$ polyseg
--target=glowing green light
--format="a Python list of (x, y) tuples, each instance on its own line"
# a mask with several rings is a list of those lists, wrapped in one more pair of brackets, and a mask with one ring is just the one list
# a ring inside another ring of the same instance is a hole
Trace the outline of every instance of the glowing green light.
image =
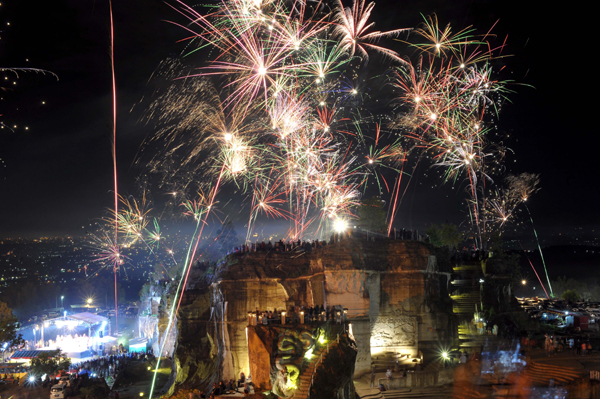
[(313, 349), (312, 347), (308, 350), (307, 350), (304, 356), (306, 358), (310, 360), (313, 355)]

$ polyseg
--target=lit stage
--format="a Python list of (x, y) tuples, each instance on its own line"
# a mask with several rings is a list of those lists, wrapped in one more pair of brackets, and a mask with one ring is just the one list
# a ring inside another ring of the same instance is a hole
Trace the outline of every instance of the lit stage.
[[(33, 326), (34, 340), (30, 349), (35, 350), (55, 350), (59, 349), (72, 359), (85, 359), (93, 357), (95, 355), (102, 355), (105, 350), (110, 350), (116, 338), (110, 337), (110, 328), (109, 319), (92, 313), (84, 312), (48, 320), (42, 323)], [(87, 329), (87, 334), (84, 333), (85, 329)]]

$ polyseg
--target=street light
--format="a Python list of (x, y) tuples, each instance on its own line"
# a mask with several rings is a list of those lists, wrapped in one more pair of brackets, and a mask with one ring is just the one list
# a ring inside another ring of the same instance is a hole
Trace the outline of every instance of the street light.
[(64, 310), (64, 296), (61, 296), (61, 306)]
[(342, 219), (337, 219), (334, 223), (334, 228), (335, 232), (340, 233), (342, 233), (348, 229), (348, 222)]
[(522, 280), (522, 285), (526, 285), (527, 281), (526, 280)]
[(92, 298), (88, 298), (87, 300), (88, 308), (89, 308), (92, 303)]

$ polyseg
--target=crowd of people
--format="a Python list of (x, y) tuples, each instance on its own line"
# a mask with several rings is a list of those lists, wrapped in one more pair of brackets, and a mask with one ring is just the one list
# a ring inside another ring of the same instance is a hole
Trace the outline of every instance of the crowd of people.
[(78, 363), (71, 364), (68, 371), (73, 375), (77, 376), (87, 374), (90, 378), (98, 377), (100, 378), (115, 377), (119, 371), (125, 368), (130, 361), (144, 361), (152, 358), (152, 353), (147, 353), (143, 352), (134, 352), (122, 353), (114, 355), (108, 355)]
[(323, 240), (295, 240), (288, 241), (280, 240), (273, 243), (271, 241), (267, 242), (256, 242), (234, 247), (228, 254), (235, 253), (262, 252), (278, 252), (301, 251), (309, 252), (332, 244), (338, 242), (345, 237), (351, 237), (372, 240), (388, 239), (422, 241), (428, 241), (428, 236), (421, 236), (417, 230), (395, 229), (390, 233), (389, 237), (382, 234), (365, 231), (361, 229), (351, 229), (346, 232), (332, 234), (329, 241)]
[(8, 375), (23, 373), (24, 373), (28, 372), (28, 368), (25, 367), (21, 365), (12, 365), (8, 366), (7, 364), (7, 367), (2, 368), (0, 371), (1, 374), (4, 375), (3, 379), (6, 379)]
[(311, 323), (333, 321), (340, 323), (345, 320), (344, 308), (340, 305), (328, 306), (318, 305), (314, 307), (293, 306), (286, 310), (268, 310), (260, 311), (257, 307), (255, 312), (248, 312), (255, 318), (250, 324), (261, 324), (265, 325), (272, 324), (281, 324), (285, 313), (285, 324), (302, 323)]
[(300, 241), (302, 240), (294, 241), (288, 241), (280, 240), (273, 243), (269, 242), (265, 243), (265, 242), (245, 244), (233, 248), (233, 249), (230, 253), (264, 252), (287, 252), (300, 250), (309, 252), (315, 249), (323, 247), (327, 245), (327, 242), (322, 240), (317, 240), (311, 241)]
[(591, 356), (594, 348), (590, 340), (586, 338), (560, 337), (545, 334), (544, 348), (548, 355), (564, 351), (565, 350), (570, 350), (574, 356)]
[(221, 395), (231, 394), (236, 393), (243, 392), (245, 398), (246, 397), (254, 393), (254, 388), (250, 376), (247, 379), (243, 371), (236, 383), (235, 379), (230, 379), (226, 381), (221, 381), (218, 383), (213, 383), (213, 384), (209, 392), (201, 391), (200, 396), (201, 399), (213, 399)]

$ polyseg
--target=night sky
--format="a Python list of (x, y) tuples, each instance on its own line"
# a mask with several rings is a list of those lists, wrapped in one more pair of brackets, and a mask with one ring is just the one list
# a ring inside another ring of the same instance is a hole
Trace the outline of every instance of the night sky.
[[(80, 234), (112, 204), (111, 113), (110, 25), (107, 0), (58, 0), (50, 2), (18, 0), (6, 0), (0, 7), (0, 50), (2, 67), (36, 67), (54, 72), (59, 79), (47, 74), (0, 74), (4, 76), (0, 118), (8, 126), (17, 128), (0, 130), (0, 219), (0, 237)], [(582, 235), (600, 230), (597, 153), (600, 142), (596, 121), (595, 39), (591, 11), (549, 6), (540, 9), (532, 4), (540, 2), (454, 1), (378, 1), (373, 18), (379, 29), (413, 27), (422, 21), (420, 14), (437, 13), (441, 25), (451, 21), (455, 31), (472, 24), (483, 32), (497, 22), (494, 32), (502, 37), (508, 35), (507, 53), (515, 55), (507, 62), (510, 79), (535, 87), (516, 86), (500, 116), (499, 129), (510, 134), (508, 146), (516, 152), (507, 158), (507, 170), (512, 173), (531, 172), (541, 174), (541, 191), (528, 202), (539, 231), (548, 244), (557, 234), (581, 228)], [(121, 192), (135, 194), (135, 178), (145, 171), (133, 163), (142, 140), (154, 130), (139, 120), (154, 89), (150, 76), (161, 61), (169, 57), (181, 57), (185, 44), (177, 42), (187, 36), (186, 32), (166, 21), (185, 23), (185, 19), (161, 0), (115, 0), (114, 5), (118, 108), (118, 166)], [(459, 222), (465, 217), (456, 191), (423, 176), (410, 187), (399, 212), (396, 226), (423, 229), (430, 223)]]

